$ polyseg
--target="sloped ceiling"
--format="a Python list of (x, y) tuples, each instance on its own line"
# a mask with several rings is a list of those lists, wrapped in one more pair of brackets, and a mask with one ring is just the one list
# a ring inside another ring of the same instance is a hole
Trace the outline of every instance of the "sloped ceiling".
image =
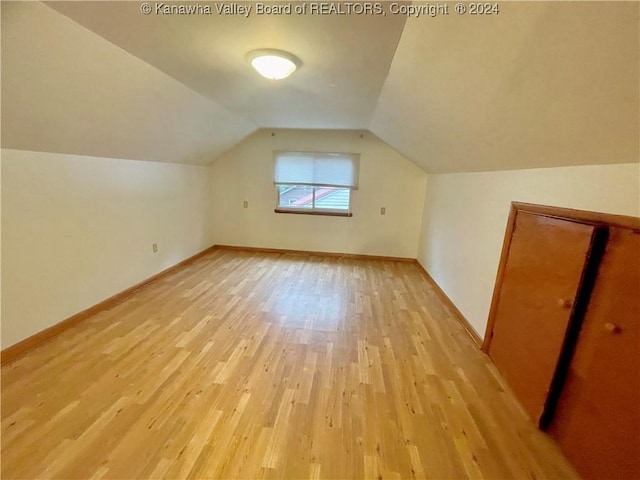
[[(247, 18), (243, 14), (219, 15), (215, 9), (224, 2), (199, 3), (212, 7), (212, 15), (157, 15), (155, 8), (166, 3), (151, 2), (152, 13), (146, 16), (140, 13), (140, 2), (80, 2), (54, 1), (47, 4), (193, 89), (261, 127), (358, 129), (367, 127), (383, 85), (405, 22), (404, 16), (257, 14), (257, 2), (227, 2), (229, 6), (238, 5), (253, 9)], [(304, 64), (295, 74), (281, 82), (268, 81), (256, 74), (244, 57), (250, 50), (272, 48), (286, 50), (299, 57)]]
[(252, 122), (197, 93), (152, 66), (129, 54), (41, 3), (2, 1), (2, 147), (18, 149), (105, 157), (182, 163), (207, 164), (257, 128)]
[[(27, 3), (2, 1), (2, 147), (101, 156), (205, 164), (259, 127), (368, 129), (429, 172), (473, 171), (639, 161), (639, 4), (635, 2), (501, 2), (499, 15), (484, 16), (456, 15), (451, 7), (449, 15), (412, 17), (391, 14), (386, 2), (384, 15), (256, 15), (218, 15), (212, 2), (213, 15), (141, 15), (139, 2), (69, 2)], [(283, 82), (271, 82), (261, 78), (247, 65), (244, 54), (255, 48), (283, 48), (301, 57), (304, 66)], [(235, 2), (254, 7), (256, 2)]]
[(427, 25), (421, 18), (408, 20), (370, 126), (373, 132), (429, 171), (438, 172), (497, 170), (554, 166), (638, 162), (640, 158), (639, 2), (501, 2), (499, 15), (486, 17), (460, 16), (441, 17)]

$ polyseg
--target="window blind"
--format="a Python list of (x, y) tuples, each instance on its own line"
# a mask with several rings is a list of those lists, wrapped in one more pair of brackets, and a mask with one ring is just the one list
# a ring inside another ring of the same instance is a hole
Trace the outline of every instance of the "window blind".
[(359, 154), (333, 153), (291, 152), (274, 152), (275, 165), (274, 172), (274, 183), (282, 185), (308, 185), (358, 189)]

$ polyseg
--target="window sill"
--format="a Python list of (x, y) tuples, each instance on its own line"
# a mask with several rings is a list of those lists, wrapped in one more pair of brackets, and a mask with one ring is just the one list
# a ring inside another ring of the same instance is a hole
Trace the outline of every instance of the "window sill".
[(341, 212), (319, 211), (318, 210), (312, 211), (293, 210), (285, 209), (280, 209), (276, 208), (274, 211), (275, 213), (294, 214), (306, 215), (327, 216), (347, 217), (351, 217), (354, 215), (350, 212)]

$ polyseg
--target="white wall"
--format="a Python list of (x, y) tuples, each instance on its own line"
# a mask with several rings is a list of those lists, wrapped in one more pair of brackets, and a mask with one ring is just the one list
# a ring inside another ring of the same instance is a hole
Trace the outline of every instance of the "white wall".
[[(208, 168), (204, 167), (2, 149), (2, 348), (7, 347), (111, 296), (210, 246)], [(151, 247), (158, 242), (159, 252), (154, 254)]]
[[(30, 2), (0, 2), (2, 13), (2, 103), (2, 148), (34, 151), (78, 154), (90, 156), (198, 164), (204, 165), (256, 129), (252, 123), (192, 90), (173, 78), (56, 11), (49, 3)], [(83, 4), (77, 3), (72, 7), (82, 11)], [(135, 35), (140, 33), (117, 26)], [(99, 5), (84, 5), (91, 10)], [(110, 16), (103, 9), (99, 15)], [(139, 17), (134, 9), (131, 17)], [(118, 20), (110, 19), (115, 26)], [(122, 8), (130, 8), (121, 2)]]
[[(262, 130), (255, 133), (213, 163), (211, 167), (211, 181), (213, 206), (214, 243), (219, 244), (270, 248), (364, 254), (415, 258), (417, 253), (421, 211), (426, 187), (426, 173), (370, 133), (356, 131)], [(352, 218), (285, 214), (275, 214), (276, 192), (273, 182), (273, 150), (293, 150), (361, 153), (359, 189), (352, 194)], [(249, 208), (243, 209), (243, 200), (249, 201)], [(386, 207), (386, 215), (380, 215), (380, 207)]]
[(640, 164), (618, 164), (617, 165), (568, 167), (490, 172), (430, 175), (428, 189), (425, 201), (418, 259), (481, 336), (484, 335), (511, 201), (516, 201), (635, 216), (640, 216)]

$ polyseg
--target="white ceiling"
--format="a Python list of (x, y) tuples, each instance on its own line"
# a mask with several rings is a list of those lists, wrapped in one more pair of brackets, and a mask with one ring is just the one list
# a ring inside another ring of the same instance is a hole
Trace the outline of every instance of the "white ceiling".
[[(383, 85), (405, 22), (404, 16), (261, 15), (253, 13), (246, 17), (239, 15), (212, 15), (178, 16), (151, 14), (141, 15), (139, 2), (77, 2), (55, 1), (48, 5), (193, 89), (261, 127), (308, 128), (367, 128)], [(303, 60), (302, 68), (287, 80), (281, 82), (267, 81), (256, 73), (245, 59), (247, 52), (262, 48), (274, 48), (288, 51)], [(255, 9), (256, 2), (232, 2)]]
[[(501, 2), (498, 16), (456, 16), (408, 18), (388, 13), (384, 16), (330, 15), (231, 16), (209, 15), (183, 16), (141, 15), (139, 2), (2, 2), (2, 147), (110, 157), (206, 164), (259, 127), (368, 129), (429, 172), (493, 170), (563, 165), (639, 162), (639, 119), (640, 3), (634, 2)], [(245, 53), (256, 48), (281, 48), (302, 58), (303, 67), (283, 82), (269, 82), (256, 74), (245, 61)]]
[(146, 63), (118, 48), (74, 22), (38, 2), (2, 2), (2, 148), (76, 154), (103, 157), (187, 163), (206, 164), (256, 129), (255, 125), (241, 116), (200, 95)]
[(639, 22), (640, 2), (500, 2), (500, 15), (488, 17), (442, 17), (426, 26), (421, 19), (408, 19), (370, 126), (371, 131), (428, 170), (436, 172), (499, 170), (538, 167), (635, 162), (640, 161), (640, 96), (639, 69), (640, 55)]

